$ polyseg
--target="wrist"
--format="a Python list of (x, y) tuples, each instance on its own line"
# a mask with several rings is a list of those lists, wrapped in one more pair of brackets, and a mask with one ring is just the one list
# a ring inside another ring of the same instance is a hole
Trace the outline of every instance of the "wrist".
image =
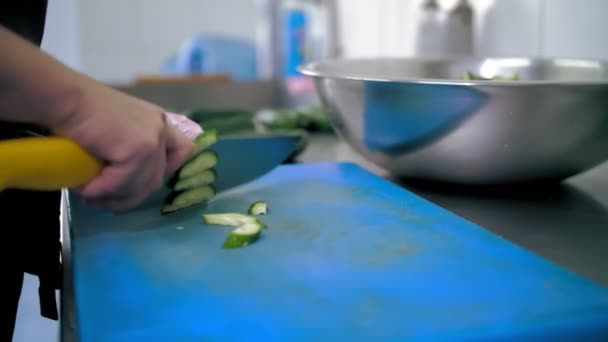
[(52, 93), (48, 94), (48, 106), (45, 115), (41, 116), (40, 123), (56, 134), (64, 134), (66, 128), (70, 126), (72, 122), (76, 121), (81, 114), (80, 108), (83, 101), (84, 93), (83, 87), (79, 86), (77, 82), (72, 83), (74, 84), (67, 84), (60, 88), (53, 91)]

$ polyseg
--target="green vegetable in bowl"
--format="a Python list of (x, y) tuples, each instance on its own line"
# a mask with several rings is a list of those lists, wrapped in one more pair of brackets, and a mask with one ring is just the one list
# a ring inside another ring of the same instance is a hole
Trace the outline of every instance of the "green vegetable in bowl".
[(520, 79), (518, 74), (516, 73), (515, 73), (509, 77), (501, 76), (495, 76), (490, 78), (486, 78), (479, 75), (477, 75), (469, 71), (467, 71), (461, 78), (464, 80), (482, 80), (486, 81), (499, 80), (518, 80)]
[(255, 114), (254, 121), (265, 130), (272, 131), (299, 130), (304, 130), (310, 132), (322, 132), (331, 131), (332, 128), (327, 116), (326, 112), (322, 106), (310, 106), (312, 107), (301, 109), (293, 109), (289, 108), (277, 109), (262, 109)]
[(250, 134), (256, 131), (253, 120), (253, 114), (251, 111), (242, 109), (194, 109), (189, 112), (188, 116), (194, 121), (200, 124), (206, 131), (211, 130), (215, 130), (219, 136), (231, 136), (243, 134)]

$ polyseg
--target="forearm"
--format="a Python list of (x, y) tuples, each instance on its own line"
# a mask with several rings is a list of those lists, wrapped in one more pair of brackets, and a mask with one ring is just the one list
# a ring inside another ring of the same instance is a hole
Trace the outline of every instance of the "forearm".
[(79, 83), (83, 82), (84, 77), (65, 66), (36, 47), (0, 25), (0, 121), (7, 121), (34, 124), (49, 128), (68, 118), (69, 114), (76, 109), (81, 85)]

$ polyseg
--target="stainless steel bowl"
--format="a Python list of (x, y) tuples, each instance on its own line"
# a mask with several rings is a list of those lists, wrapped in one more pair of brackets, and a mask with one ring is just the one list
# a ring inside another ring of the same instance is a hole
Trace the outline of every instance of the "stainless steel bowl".
[[(440, 59), (380, 59), (327, 60), (302, 66), (299, 72), (314, 77), (317, 90), (337, 133), (362, 155), (379, 166), (397, 176), (464, 184), (495, 184), (547, 180), (561, 180), (595, 166), (608, 159), (608, 64), (602, 61), (586, 60), (501, 58), (444, 60)], [(462, 78), (467, 71), (485, 77), (518, 75), (520, 80), (466, 80)]]

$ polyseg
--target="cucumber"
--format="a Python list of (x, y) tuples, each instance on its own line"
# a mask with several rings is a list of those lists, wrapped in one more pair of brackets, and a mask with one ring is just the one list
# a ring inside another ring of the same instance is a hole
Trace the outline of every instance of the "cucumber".
[[(207, 149), (218, 141), (218, 134), (216, 130), (211, 129), (205, 131), (195, 138), (195, 147), (191, 157), (167, 180), (166, 185), (168, 187), (173, 188), (183, 179), (196, 176), (197, 172), (200, 171), (204, 172), (217, 164), (217, 156), (215, 152)], [(200, 183), (195, 182), (197, 186), (208, 184), (203, 180), (209, 178), (210, 174), (206, 174), (200, 178)], [(178, 191), (187, 188), (193, 187), (189, 180), (185, 188), (183, 184), (177, 189), (173, 189)], [(215, 174), (214, 174), (212, 182), (215, 178)]]
[(496, 76), (489, 78), (483, 77), (479, 75), (477, 75), (469, 71), (467, 71), (461, 78), (464, 80), (482, 80), (486, 81), (499, 80), (519, 80), (519, 74), (515, 73), (510, 76)]
[(250, 122), (253, 115), (253, 113), (249, 110), (239, 108), (223, 109), (210, 109), (201, 108), (197, 109), (192, 109), (187, 115), (192, 121), (198, 122), (204, 127), (209, 128), (210, 126), (206, 122), (224, 121), (234, 119), (232, 120), (240, 119), (240, 121), (245, 123)]
[(216, 213), (212, 214), (203, 214), (203, 221), (208, 224), (221, 225), (238, 226), (243, 224), (252, 223), (261, 223), (258, 219), (252, 216), (239, 213)]
[(229, 226), (236, 227), (224, 241), (223, 248), (228, 249), (244, 247), (252, 243), (258, 239), (262, 230), (267, 228), (264, 224), (254, 216), (238, 213), (229, 212), (225, 213), (204, 214), (203, 219), (205, 223), (210, 224)]
[(230, 233), (230, 234), (225, 240), (222, 247), (225, 249), (229, 249), (240, 248), (245, 247), (254, 242), (258, 239), (264, 226), (258, 221), (256, 222), (251, 222), (245, 223), (240, 225)]
[(210, 109), (195, 109), (197, 110), (192, 110), (188, 116), (194, 121), (198, 123), (205, 128), (205, 130), (213, 129), (217, 131), (219, 135), (223, 136), (235, 134), (237, 132), (255, 132), (255, 126), (253, 120), (253, 114), (250, 110), (236, 109), (220, 109), (216, 110)]
[(209, 185), (202, 186), (179, 192), (173, 192), (168, 195), (162, 208), (161, 209), (161, 213), (166, 214), (202, 203), (212, 198), (216, 194), (214, 187)]
[(177, 178), (172, 186), (174, 191), (182, 191), (200, 186), (213, 184), (216, 178), (216, 173), (214, 169), (207, 169), (195, 175), (181, 179)]
[(218, 158), (217, 153), (211, 150), (205, 150), (200, 152), (186, 162), (184, 164), (181, 168), (176, 171), (175, 176), (173, 180), (176, 184), (178, 180), (187, 178), (198, 174), (206, 170), (213, 168), (218, 162)]
[(248, 213), (252, 215), (263, 215), (267, 214), (267, 203), (264, 201), (256, 201), (249, 206)]
[(196, 155), (201, 152), (205, 150), (209, 147), (214, 144), (218, 141), (218, 132), (214, 129), (209, 129), (211, 130), (206, 130), (198, 136), (196, 137), (194, 142), (195, 146), (194, 150), (193, 155)]
[(212, 186), (216, 178), (216, 173), (213, 167), (217, 165), (218, 159), (217, 153), (207, 148), (218, 141), (218, 135), (216, 131), (212, 129), (204, 132), (196, 137), (194, 153), (171, 177), (166, 184), (172, 188), (172, 193), (168, 195), (161, 210), (161, 214), (166, 214), (207, 201), (215, 195), (215, 188)]

